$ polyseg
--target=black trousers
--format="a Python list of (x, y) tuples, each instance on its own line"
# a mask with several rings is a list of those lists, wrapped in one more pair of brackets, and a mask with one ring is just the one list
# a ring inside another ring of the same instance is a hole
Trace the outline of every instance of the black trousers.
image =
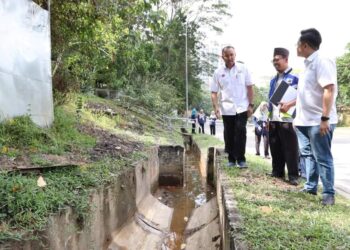
[(284, 122), (269, 122), (269, 138), (270, 148), (272, 159), (272, 174), (277, 177), (285, 177), (285, 163), (287, 166), (289, 179), (298, 178), (298, 158), (299, 158), (297, 137), (294, 129), (292, 123)]
[(195, 121), (192, 121), (192, 134), (195, 134), (196, 125)]
[(198, 133), (204, 133), (202, 134), (206, 133), (204, 131), (204, 124), (201, 124), (199, 123)]
[(216, 125), (210, 125), (210, 133), (211, 135), (215, 135), (216, 131)]
[(268, 136), (267, 134), (255, 134), (255, 140), (256, 154), (259, 155), (260, 155), (260, 145), (261, 139), (263, 136), (264, 152), (264, 156), (269, 156), (269, 152), (268, 147), (269, 147)]
[(246, 162), (245, 154), (245, 150), (247, 137), (246, 136), (247, 112), (244, 112), (236, 115), (230, 116), (223, 115), (224, 132), (225, 150), (228, 154), (228, 160), (233, 163), (240, 162)]

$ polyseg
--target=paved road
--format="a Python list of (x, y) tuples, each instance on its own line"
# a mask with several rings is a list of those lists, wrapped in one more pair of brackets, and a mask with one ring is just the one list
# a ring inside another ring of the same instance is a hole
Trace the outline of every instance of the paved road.
[[(334, 136), (332, 144), (332, 151), (334, 159), (335, 167), (335, 184), (337, 192), (345, 196), (346, 197), (350, 198), (350, 128), (345, 128), (339, 127), (335, 129)], [(247, 141), (246, 152), (249, 154), (255, 154), (255, 141), (253, 129), (253, 125), (247, 125)], [(216, 137), (223, 140), (223, 128), (222, 121), (218, 121), (216, 129), (217, 129)], [(205, 129), (206, 133), (210, 132), (208, 124)], [(261, 150), (263, 146), (261, 142)]]

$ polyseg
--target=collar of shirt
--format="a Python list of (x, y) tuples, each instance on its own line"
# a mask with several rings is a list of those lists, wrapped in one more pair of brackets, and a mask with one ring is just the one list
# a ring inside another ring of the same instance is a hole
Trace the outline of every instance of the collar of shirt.
[(304, 60), (304, 62), (305, 66), (309, 65), (318, 55), (318, 51), (316, 51), (312, 53), (309, 57)]
[(227, 66), (225, 64), (223, 67), (224, 71), (227, 72), (238, 72), (239, 71), (239, 67), (238, 67), (237, 63), (235, 63), (232, 68), (225, 67)]
[(226, 70), (230, 70), (235, 68), (237, 64), (236, 63), (231, 67), (233, 68), (229, 68), (225, 65), (227, 64), (224, 64), (224, 69)]
[(288, 67), (284, 72), (283, 74), (285, 75), (289, 73), (290, 73), (291, 69), (291, 67)]

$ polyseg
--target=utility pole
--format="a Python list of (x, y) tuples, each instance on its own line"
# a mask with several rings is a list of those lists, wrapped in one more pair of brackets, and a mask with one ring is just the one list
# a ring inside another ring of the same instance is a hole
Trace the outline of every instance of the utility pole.
[[(185, 33), (185, 88), (186, 94), (185, 92), (186, 100), (186, 111), (185, 113), (187, 117), (188, 107), (188, 23), (187, 14), (186, 16)], [(187, 6), (187, 1), (185, 1), (185, 6)], [(187, 122), (187, 118), (186, 121), (186, 126), (188, 125)]]

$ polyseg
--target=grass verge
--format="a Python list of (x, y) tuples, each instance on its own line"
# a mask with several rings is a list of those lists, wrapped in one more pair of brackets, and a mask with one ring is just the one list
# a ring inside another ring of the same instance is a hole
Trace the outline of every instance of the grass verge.
[(202, 150), (207, 150), (207, 148), (212, 147), (223, 148), (224, 146), (224, 142), (212, 135), (202, 134), (194, 134), (193, 136), (194, 140), (197, 144), (203, 153), (204, 151)]
[[(147, 145), (153, 145), (160, 141), (167, 141), (170, 133), (162, 127), (162, 122), (148, 113), (126, 109), (119, 103), (98, 98), (85, 96), (77, 96), (81, 103), (77, 108), (74, 98), (71, 103), (64, 106), (55, 108), (55, 117), (53, 125), (49, 128), (38, 128), (31, 120), (29, 116), (13, 118), (0, 123), (0, 158), (13, 159), (27, 157), (32, 165), (49, 166), (48, 160), (42, 157), (42, 154), (63, 155), (74, 153), (74, 157), (89, 158), (98, 139), (79, 130), (83, 124), (89, 124), (93, 127), (101, 128), (109, 132), (123, 137), (126, 142), (133, 141), (142, 142)], [(34, 232), (45, 229), (50, 214), (55, 213), (69, 206), (73, 208), (80, 221), (87, 222), (90, 207), (89, 200), (90, 191), (114, 181), (124, 168), (130, 167), (132, 163), (146, 157), (142, 151), (134, 151), (126, 156), (121, 156), (117, 158), (106, 157), (95, 162), (90, 161), (78, 167), (71, 167), (47, 169), (43, 169), (41, 174), (47, 183), (47, 187), (38, 187), (37, 182), (39, 175), (35, 173), (25, 174), (17, 172), (7, 172), (6, 168), (0, 168), (0, 243), (9, 240), (20, 240), (24, 238), (32, 238)], [(113, 116), (105, 113), (106, 110), (111, 110), (117, 114)], [(90, 108), (86, 107), (88, 103), (92, 104)], [(178, 140), (182, 138), (177, 135)]]
[(20, 173), (0, 173), (0, 216), (1, 220), (0, 225), (0, 244), (2, 240), (28, 238), (28, 233), (45, 229), (50, 214), (55, 213), (68, 206), (72, 207), (77, 215), (79, 221), (86, 222), (90, 211), (89, 196), (92, 189), (105, 185), (111, 182), (120, 174), (122, 169), (131, 164), (141, 154), (137, 154), (132, 161), (132, 156), (129, 162), (125, 160), (106, 159), (102, 161), (91, 164), (78, 167), (64, 168), (59, 168), (52, 170), (43, 172), (42, 175), (47, 183), (47, 187), (38, 187), (37, 182), (38, 174), (30, 174), (24, 175)]
[(324, 207), (320, 204), (321, 195), (315, 196), (296, 192), (302, 187), (292, 187), (283, 181), (266, 176), (265, 173), (270, 172), (271, 166), (266, 161), (254, 156), (248, 156), (248, 160), (249, 168), (245, 170), (235, 169), (225, 169), (230, 179), (230, 184), (234, 192), (240, 213), (243, 218), (242, 227), (242, 234), (250, 249), (350, 249), (350, 201), (340, 196), (336, 196), (336, 203), (334, 206)]

